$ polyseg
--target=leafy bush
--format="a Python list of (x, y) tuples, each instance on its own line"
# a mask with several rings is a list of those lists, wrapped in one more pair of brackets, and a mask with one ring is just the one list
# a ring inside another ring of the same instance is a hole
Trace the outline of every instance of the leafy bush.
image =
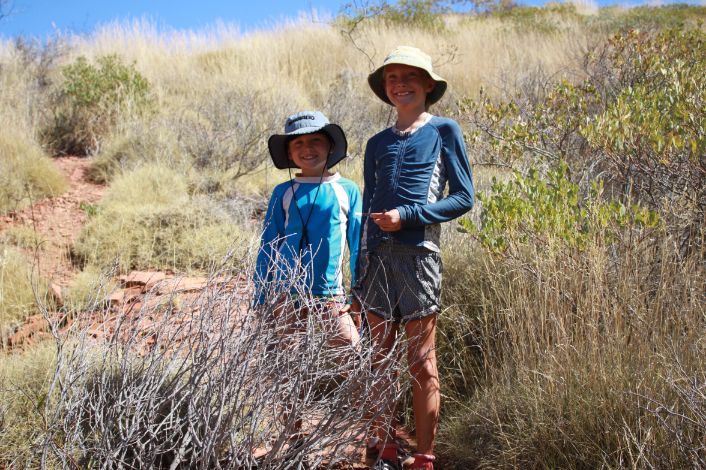
[(660, 211), (685, 244), (699, 243), (704, 235), (704, 222), (706, 215), (706, 65), (706, 33), (700, 30), (677, 31), (671, 30), (653, 36), (634, 31), (624, 35), (614, 36), (607, 50), (608, 61), (622, 72), (600, 82), (601, 88), (612, 92), (614, 97), (600, 113), (582, 127), (582, 132), (614, 182), (620, 185), (627, 196), (632, 197)]
[(567, 165), (561, 162), (556, 170), (550, 170), (545, 178), (535, 168), (525, 177), (516, 172), (515, 179), (506, 183), (495, 180), (490, 195), (479, 194), (478, 199), (483, 205), (480, 228), (468, 219), (461, 219), (460, 223), (469, 232), (478, 237), (482, 244), (494, 252), (501, 252), (509, 249), (516, 254), (521, 245), (550, 246), (553, 240), (562, 240), (568, 247), (584, 249), (594, 237), (604, 237), (608, 240), (618, 240), (627, 227), (657, 226), (658, 214), (636, 205), (627, 206), (617, 200), (606, 202), (602, 200), (603, 187), (600, 181), (594, 181), (590, 192), (585, 198), (581, 197), (578, 184), (570, 182)]
[(473, 146), (487, 157), (484, 163), (514, 166), (522, 171), (530, 167), (555, 168), (564, 161), (568, 166), (567, 178), (572, 178), (584, 195), (591, 191), (593, 181), (600, 179), (608, 189), (607, 193), (622, 200), (627, 205), (635, 203), (658, 212), (685, 246), (700, 242), (703, 235), (703, 221), (706, 214), (706, 176), (704, 119), (706, 80), (706, 33), (699, 30), (661, 32), (655, 35), (635, 32), (615, 36), (606, 44), (586, 54), (585, 61), (589, 78), (577, 84), (563, 82), (536, 93), (497, 103), (482, 95), (478, 102), (466, 101), (463, 108), (472, 126), (470, 137)]
[(103, 138), (120, 123), (147, 112), (151, 106), (150, 83), (131, 65), (125, 65), (117, 54), (98, 57), (95, 64), (91, 63), (84, 57), (80, 57), (73, 63), (62, 67), (63, 84), (55, 99), (56, 110), (53, 120), (43, 134), (43, 138), (54, 151), (61, 154), (70, 154), (85, 155), (99, 149)]
[(43, 153), (39, 147), (21, 132), (7, 128), (0, 130), (0, 214), (19, 209), (45, 196), (57, 195), (65, 190), (66, 182), (62, 174)]

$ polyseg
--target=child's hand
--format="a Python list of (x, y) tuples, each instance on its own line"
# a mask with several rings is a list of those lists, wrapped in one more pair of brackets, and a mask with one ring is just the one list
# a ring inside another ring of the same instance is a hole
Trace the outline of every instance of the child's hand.
[(340, 310), (340, 314), (349, 314), (357, 330), (360, 330), (361, 324), (361, 314), (362, 308), (360, 302), (354, 297), (350, 305), (346, 305)]
[(381, 230), (388, 232), (392, 232), (397, 231), (401, 229), (401, 220), (399, 212), (396, 208), (389, 211), (374, 213), (370, 213), (370, 218), (379, 226)]

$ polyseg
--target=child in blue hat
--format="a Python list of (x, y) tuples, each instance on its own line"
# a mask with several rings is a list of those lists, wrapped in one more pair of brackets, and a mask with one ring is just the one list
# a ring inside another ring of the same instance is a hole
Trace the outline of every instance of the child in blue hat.
[[(284, 134), (273, 134), (268, 141), (270, 155), (277, 169), (299, 169), (293, 178), (275, 187), (270, 198), (257, 260), (255, 277), (256, 303), (277, 302), (289, 295), (307, 295), (319, 305), (326, 321), (333, 324), (334, 332), (328, 342), (333, 345), (349, 345), (358, 349), (359, 335), (359, 316), (356, 323), (350, 315), (342, 280), (342, 271), (345, 248), (348, 247), (352, 282), (355, 282), (361, 223), (361, 197), (357, 185), (330, 169), (347, 156), (347, 143), (345, 135), (340, 126), (330, 123), (322, 113), (317, 111), (305, 111), (289, 116), (285, 123)], [(275, 292), (286, 285), (289, 292)]]

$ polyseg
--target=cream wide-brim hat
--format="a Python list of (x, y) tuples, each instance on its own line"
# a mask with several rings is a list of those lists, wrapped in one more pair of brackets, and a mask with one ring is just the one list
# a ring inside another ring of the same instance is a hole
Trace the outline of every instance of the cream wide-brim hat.
[(447, 88), (447, 81), (435, 73), (434, 74), (431, 57), (419, 49), (411, 46), (398, 46), (385, 58), (382, 65), (368, 76), (368, 82), (370, 87), (377, 96), (386, 103), (392, 105), (386, 94), (385, 90), (383, 73), (385, 66), (392, 64), (401, 64), (419, 68), (427, 72), (432, 79), (437, 83), (434, 88), (427, 96), (426, 101), (427, 105), (433, 104), (441, 99)]

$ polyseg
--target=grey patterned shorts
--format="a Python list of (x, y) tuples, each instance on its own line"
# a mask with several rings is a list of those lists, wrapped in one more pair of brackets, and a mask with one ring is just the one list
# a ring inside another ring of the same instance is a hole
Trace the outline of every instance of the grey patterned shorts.
[(375, 248), (373, 252), (368, 253), (367, 262), (363, 263), (361, 279), (353, 293), (361, 303), (364, 309), (384, 319), (402, 322), (423, 318), (439, 312), (441, 284), (442, 264), (440, 254), (423, 248), (386, 242)]

